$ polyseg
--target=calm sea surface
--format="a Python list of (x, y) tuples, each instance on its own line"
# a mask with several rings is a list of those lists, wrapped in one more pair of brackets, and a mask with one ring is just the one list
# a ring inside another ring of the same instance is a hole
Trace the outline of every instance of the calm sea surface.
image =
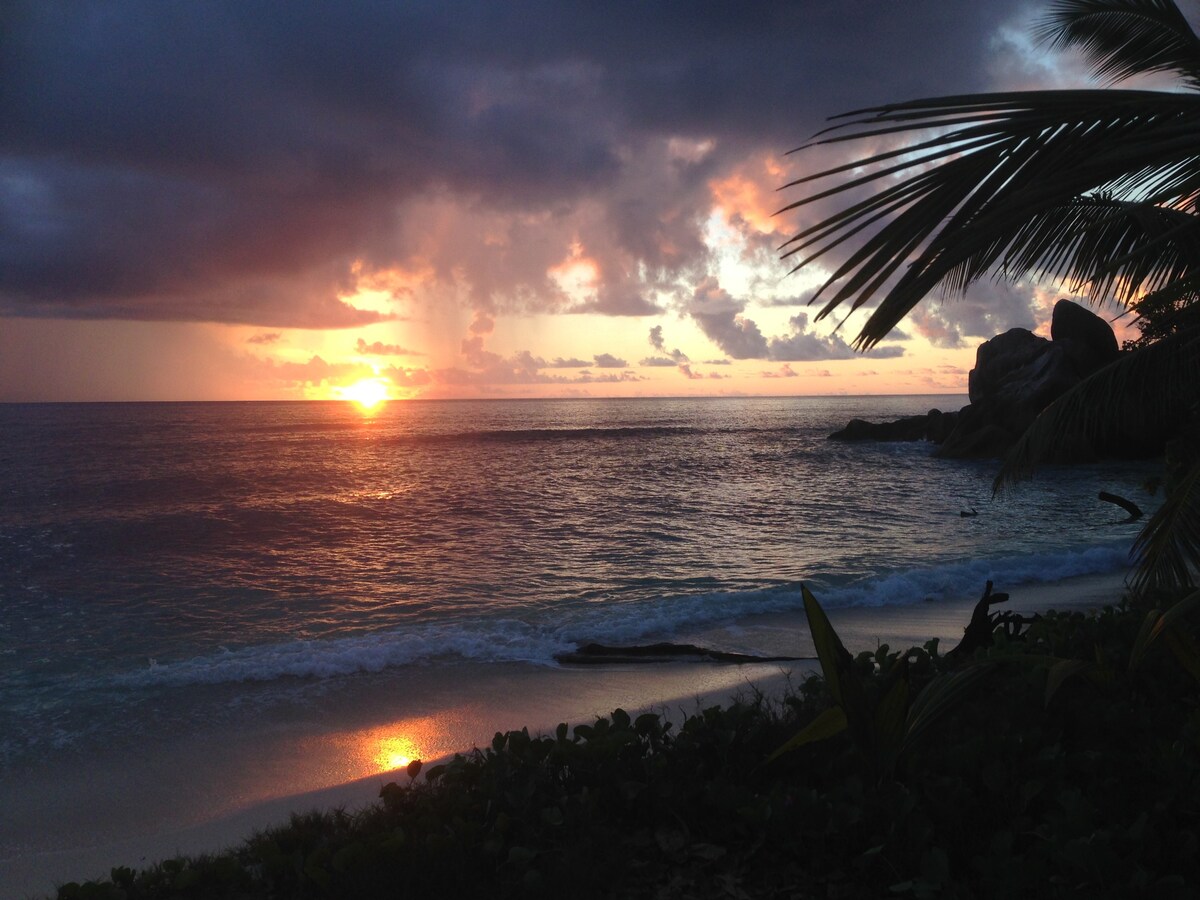
[(988, 577), (1005, 587), (1124, 567), (1131, 532), (1108, 525), (1121, 514), (1094, 499), (1101, 488), (1135, 497), (1150, 466), (1115, 465), (1050, 470), (1006, 500), (989, 500), (994, 464), (934, 460), (925, 444), (844, 445), (825, 438), (853, 416), (879, 419), (963, 405), (960, 397), (695, 400), (393, 402), (371, 416), (346, 403), (0, 405), (0, 764), (146, 733), (148, 727), (195, 728), (198, 703), (209, 717), (277, 695), (405, 668), (513, 661), (553, 666), (552, 655), (581, 641), (647, 641), (799, 606), (799, 582), (810, 582), (829, 606), (905, 604), (977, 594)]

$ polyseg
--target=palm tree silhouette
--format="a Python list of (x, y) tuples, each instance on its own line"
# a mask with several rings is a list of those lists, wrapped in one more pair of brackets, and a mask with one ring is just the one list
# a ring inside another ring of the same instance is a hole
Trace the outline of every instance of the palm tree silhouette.
[(1166, 499), (1134, 543), (1140, 559), (1135, 590), (1189, 587), (1200, 564), (1200, 168), (1200, 41), (1173, 0), (1058, 0), (1036, 30), (1049, 45), (1082, 49), (1098, 76), (1111, 82), (1167, 72), (1179, 78), (1181, 90), (1083, 89), (958, 95), (884, 105), (846, 113), (804, 147), (904, 136), (906, 142), (797, 179), (785, 186), (813, 189), (784, 210), (836, 197), (841, 208), (791, 237), (781, 249), (797, 270), (840, 249), (844, 256), (811, 301), (822, 302), (818, 320), (847, 304), (851, 312), (877, 299), (856, 340), (856, 347), (869, 350), (931, 292), (961, 293), (985, 275), (1009, 281), (1029, 277), (1068, 284), (1095, 304), (1114, 304), (1135, 316), (1144, 336), (1115, 362), (1091, 376), (1046, 409), (1007, 456), (996, 487), (1027, 475), (1079, 436), (1110, 448), (1125, 432), (1157, 429), (1169, 437)]

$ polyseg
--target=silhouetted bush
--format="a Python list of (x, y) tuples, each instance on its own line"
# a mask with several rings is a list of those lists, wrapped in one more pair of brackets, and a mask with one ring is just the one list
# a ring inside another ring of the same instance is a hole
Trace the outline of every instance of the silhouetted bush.
[(909, 659), (912, 698), (953, 666), (988, 664), (993, 671), (885, 770), (870, 764), (848, 729), (767, 761), (774, 752), (832, 705), (823, 679), (812, 676), (776, 705), (757, 697), (723, 708), (701, 709), (674, 728), (652, 713), (634, 719), (620, 709), (588, 725), (535, 737), (524, 730), (495, 735), (492, 745), (425, 771), (421, 779), (384, 786), (379, 803), (356, 815), (340, 811), (303, 814), (222, 856), (169, 860), (140, 872), (116, 868), (107, 882), (63, 885), (58, 898), (141, 898), (650, 897), (1101, 897), (1190, 897), (1200, 885), (1200, 716), (1196, 678), (1183, 663), (1195, 637), (1185, 621), (1172, 621), (1171, 639), (1156, 642), (1131, 666), (1146, 612), (1119, 606), (1093, 615), (1048, 613), (1019, 637), (1001, 634), (966, 662), (939, 655), (936, 642), (902, 655), (882, 647), (853, 657), (852, 666), (868, 694), (894, 682), (899, 660)]

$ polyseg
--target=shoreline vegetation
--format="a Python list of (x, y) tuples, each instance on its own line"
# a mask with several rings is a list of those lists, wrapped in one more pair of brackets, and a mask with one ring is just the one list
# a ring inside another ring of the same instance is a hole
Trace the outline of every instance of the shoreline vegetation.
[(300, 814), (224, 853), (169, 859), (141, 870), (114, 867), (107, 879), (61, 885), (57, 898), (278, 897), (391, 897), (430, 892), (451, 896), (694, 897), (833, 897), (1190, 896), (1200, 882), (1200, 690), (1200, 636), (1186, 615), (1200, 595), (1152, 609), (1129, 600), (1089, 612), (1073, 609), (1030, 617), (999, 614), (998, 595), (989, 592), (980, 600), (959, 651), (943, 652), (937, 639), (901, 652), (882, 644), (850, 655), (811, 594), (805, 608), (825, 673), (793, 681), (779, 697), (752, 691), (724, 706), (707, 706), (674, 725), (656, 713), (610, 715), (541, 735), (522, 730), (497, 733), (491, 744), (434, 767), (415, 762), (382, 789), (378, 802), (356, 813), (338, 809)]

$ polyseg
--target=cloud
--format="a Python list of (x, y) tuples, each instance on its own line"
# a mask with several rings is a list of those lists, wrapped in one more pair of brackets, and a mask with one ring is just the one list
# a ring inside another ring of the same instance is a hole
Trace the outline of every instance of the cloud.
[(791, 296), (760, 299), (756, 301), (758, 305), (767, 308), (783, 308), (802, 307), (807, 306), (811, 297), (813, 292), (807, 292), (806, 294), (797, 296)]
[(965, 296), (940, 299), (931, 298), (913, 310), (908, 318), (915, 332), (936, 346), (951, 348), (963, 347), (978, 342), (969, 340), (973, 338), (989, 339), (1014, 327), (1035, 328), (1038, 303), (1036, 291), (1031, 285), (985, 280), (972, 285)]
[[(596, 355), (591, 363), (578, 359), (556, 358), (550, 362), (524, 349), (506, 357), (485, 348), (485, 340), (493, 325), (488, 317), (480, 316), (468, 327), (473, 336), (462, 339), (460, 349), (464, 365), (447, 367), (430, 372), (433, 381), (442, 385), (487, 387), (515, 385), (551, 384), (558, 385), (631, 382), (644, 380), (643, 376), (631, 371), (595, 373), (589, 370), (589, 366), (606, 369), (627, 367), (626, 361), (606, 353)], [(573, 376), (567, 376), (544, 371), (565, 368), (584, 369)]]
[(607, 373), (599, 375), (587, 371), (580, 373), (579, 378), (575, 379), (573, 383), (615, 383), (644, 381), (644, 378), (631, 371), (626, 371), (619, 373)]
[(788, 320), (794, 329), (791, 334), (771, 339), (769, 358), (782, 361), (803, 361), (823, 359), (850, 359), (858, 355), (836, 333), (826, 338), (806, 331), (807, 319), (806, 314), (800, 314)]
[(281, 333), (277, 332), (265, 332), (253, 335), (246, 339), (247, 343), (258, 345), (271, 345), (277, 343), (282, 337)]
[(386, 366), (377, 371), (371, 367), (358, 363), (330, 363), (319, 355), (314, 355), (305, 362), (281, 361), (272, 359), (256, 360), (259, 376), (268, 381), (291, 388), (316, 387), (323, 385), (342, 385), (364, 378), (384, 377), (400, 388), (422, 388), (434, 383), (434, 376), (427, 369)]
[(685, 378), (689, 380), (721, 380), (730, 377), (722, 373), (716, 372), (703, 372), (693, 369), (691, 363), (680, 363), (677, 368), (680, 374)]
[[(664, 342), (662, 325), (658, 325), (651, 328), (649, 334), (649, 339), (652, 347), (670, 358), (666, 364), (678, 364), (688, 362), (688, 357), (678, 348), (668, 351)], [(642, 365), (662, 365), (665, 363), (644, 361)]]
[[(850, 347), (837, 333), (823, 336), (808, 331), (808, 317), (804, 312), (788, 319), (792, 330), (791, 334), (770, 339), (768, 358), (778, 361), (801, 361), (849, 359), (862, 355)], [(896, 345), (879, 345), (871, 350), (869, 355), (881, 358), (897, 357), (904, 354), (903, 348)]]
[[(707, 277), (697, 286), (688, 310), (701, 329), (721, 350), (734, 359), (766, 359), (783, 362), (842, 359), (850, 359), (860, 355), (835, 333), (825, 337), (808, 331), (808, 317), (804, 312), (789, 318), (791, 333), (767, 338), (756, 323), (744, 315), (745, 303), (732, 297), (713, 277)], [(876, 347), (870, 354), (883, 358), (903, 355), (904, 349), (896, 344)]]
[(646, 367), (673, 367), (677, 365), (676, 359), (664, 357), (647, 357), (640, 360), (638, 365)]
[[(732, 226), (758, 235), (766, 227), (761, 186), (744, 184), (747, 160), (776, 159), (804, 140), (834, 113), (881, 101), (987, 88), (994, 71), (990, 41), (1024, 6), (1023, 0), (963, 5), (924, 0), (903, 3), (700, 5), (683, 17), (669, 4), (524, 1), (498, 6), (479, 0), (451, 4), (297, 3), (283, 16), (270, 6), (227, 0), (195, 5), (85, 0), (70, 6), (19, 0), (5, 8), (0, 145), (0, 316), (230, 322), (273, 328), (348, 328), (395, 319), (401, 311), (364, 302), (360, 294), (375, 273), (402, 270), (421, 276), (389, 293), (390, 304), (452, 302), (489, 313), (536, 312), (642, 316), (687, 303), (695, 283), (714, 269), (704, 230), (715, 200), (731, 206)], [(751, 321), (713, 312), (710, 327), (746, 359), (761, 353), (763, 337)], [(594, 281), (570, 291), (548, 274), (567, 257), (575, 241), (594, 265)], [(821, 212), (818, 207), (778, 222), (785, 231)]]
[(387, 344), (377, 340), (368, 345), (363, 338), (359, 338), (355, 345), (355, 352), (361, 355), (404, 356), (419, 356), (425, 354), (393, 344)]
[(741, 315), (745, 307), (744, 302), (735, 300), (728, 292), (721, 288), (717, 280), (711, 276), (705, 278), (696, 286), (688, 311), (704, 333), (724, 352), (734, 359), (765, 358), (768, 354), (768, 342), (755, 323)]
[(793, 370), (790, 365), (785, 363), (777, 371), (766, 371), (762, 372), (762, 377), (767, 378), (789, 378), (798, 377), (798, 373)]
[(565, 368), (582, 369), (591, 366), (604, 369), (621, 368), (628, 368), (628, 363), (624, 360), (607, 353), (602, 353), (594, 356), (592, 362), (576, 358), (564, 358), (558, 357), (548, 363), (544, 363), (544, 367), (555, 368)]
[(286, 384), (316, 386), (326, 383), (348, 380), (357, 377), (366, 377), (374, 374), (370, 368), (357, 364), (338, 364), (330, 363), (318, 355), (314, 355), (308, 361), (301, 363), (286, 361), (267, 360), (266, 364), (272, 379)]
[(603, 353), (595, 356), (595, 365), (599, 368), (625, 368), (629, 365), (625, 360), (607, 353)]
[(407, 368), (392, 366), (387, 366), (378, 373), (387, 378), (397, 386), (405, 388), (418, 388), (427, 386), (432, 383), (433, 377), (427, 369)]
[(486, 313), (477, 310), (469, 327), (469, 331), (475, 335), (482, 335), (491, 334), (494, 329), (495, 323), (494, 317)]

